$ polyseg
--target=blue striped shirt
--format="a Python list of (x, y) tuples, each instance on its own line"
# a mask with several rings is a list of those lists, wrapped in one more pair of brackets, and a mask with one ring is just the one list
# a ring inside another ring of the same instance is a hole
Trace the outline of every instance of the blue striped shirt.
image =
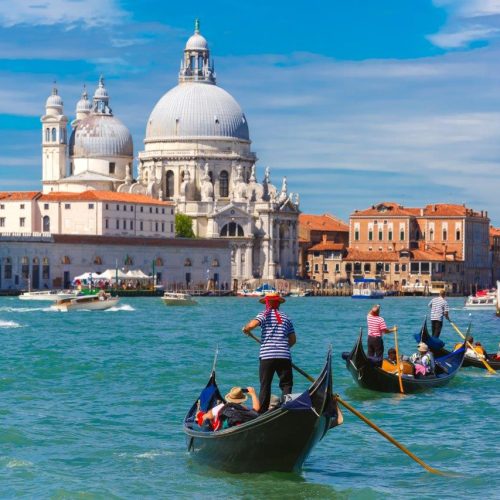
[(258, 314), (256, 318), (261, 327), (261, 338), (260, 359), (272, 359), (276, 358), (285, 359), (291, 359), (290, 349), (288, 341), (289, 336), (295, 333), (293, 325), (291, 321), (285, 313), (278, 311), (278, 313), (281, 317), (282, 323), (279, 324), (276, 317), (275, 310), (272, 310), (266, 313), (265, 311)]
[(443, 317), (445, 312), (449, 312), (449, 308), (448, 304), (446, 300), (440, 296), (439, 296), (432, 299), (429, 304), (429, 307), (431, 307), (431, 321), (435, 320), (439, 321), (443, 321)]

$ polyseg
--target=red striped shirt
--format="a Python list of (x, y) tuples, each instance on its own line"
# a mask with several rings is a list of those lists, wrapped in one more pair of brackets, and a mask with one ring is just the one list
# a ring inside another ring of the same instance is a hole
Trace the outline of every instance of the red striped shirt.
[(373, 314), (368, 314), (367, 317), (368, 332), (368, 336), (380, 337), (387, 328), (386, 324), (383, 318), (379, 316), (371, 315)]

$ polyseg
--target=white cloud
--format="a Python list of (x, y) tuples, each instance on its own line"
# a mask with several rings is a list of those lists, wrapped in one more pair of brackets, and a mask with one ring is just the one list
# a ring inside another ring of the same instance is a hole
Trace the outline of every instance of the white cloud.
[(463, 29), (464, 30), (453, 32), (440, 32), (433, 35), (428, 35), (427, 38), (432, 43), (437, 46), (446, 49), (450, 49), (467, 47), (472, 42), (490, 40), (492, 37), (497, 35), (500, 30), (499, 28), (476, 26)]
[(46, 25), (63, 24), (72, 27), (81, 26), (92, 27), (116, 24), (122, 21), (126, 14), (117, 4), (115, 0), (5, 0), (0, 3), (0, 25), (7, 27), (18, 25)]

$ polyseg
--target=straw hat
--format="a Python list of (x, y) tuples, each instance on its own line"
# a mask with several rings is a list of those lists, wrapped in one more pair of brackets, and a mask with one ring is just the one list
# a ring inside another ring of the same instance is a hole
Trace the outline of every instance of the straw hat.
[(247, 400), (247, 395), (243, 392), (241, 387), (233, 387), (228, 394), (225, 395), (225, 400), (228, 402), (237, 404), (242, 403)]
[(265, 296), (260, 299), (259, 300), (260, 303), (264, 304), (266, 302), (266, 298), (268, 300), (272, 300), (273, 302), (277, 301), (280, 303), (284, 303), (286, 299), (282, 298), (278, 292), (267, 292)]
[(428, 345), (422, 342), (418, 345), (418, 351), (421, 352), (427, 352), (428, 350)]

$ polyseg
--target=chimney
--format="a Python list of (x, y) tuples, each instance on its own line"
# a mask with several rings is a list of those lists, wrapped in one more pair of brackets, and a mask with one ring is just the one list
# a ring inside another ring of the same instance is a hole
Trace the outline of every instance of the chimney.
[(485, 211), (485, 217), (488, 218), (488, 211)]
[(327, 239), (327, 236), (324, 232), (322, 235), (322, 239), (323, 243), (326, 243)]

